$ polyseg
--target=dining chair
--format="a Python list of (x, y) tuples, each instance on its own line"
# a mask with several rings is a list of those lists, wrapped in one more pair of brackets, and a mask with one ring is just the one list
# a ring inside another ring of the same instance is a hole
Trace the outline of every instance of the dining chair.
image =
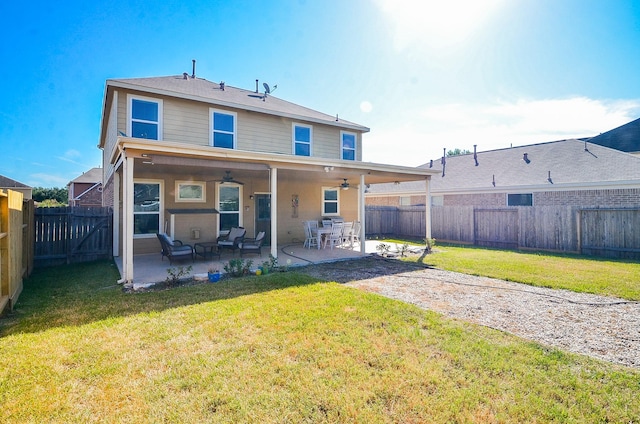
[[(306, 247), (310, 249), (312, 245), (318, 247), (319, 242), (317, 232), (317, 221), (306, 221), (302, 224), (304, 224), (305, 237), (305, 241), (302, 247)], [(315, 231), (314, 233), (313, 223), (315, 222)]]
[(334, 245), (339, 245), (342, 243), (343, 223), (336, 222), (332, 224), (332, 228), (331, 232), (327, 237), (325, 243), (325, 247), (327, 242), (330, 244), (330, 247), (332, 250)]
[(343, 224), (343, 228), (342, 239), (341, 244), (344, 244), (348, 242), (350, 243), (350, 247), (353, 245), (352, 240), (352, 234), (353, 222), (344, 222)]

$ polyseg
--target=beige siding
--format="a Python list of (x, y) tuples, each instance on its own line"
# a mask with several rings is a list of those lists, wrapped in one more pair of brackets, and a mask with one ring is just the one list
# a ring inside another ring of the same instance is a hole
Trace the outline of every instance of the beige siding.
[[(313, 126), (313, 140), (312, 153), (314, 157), (341, 159), (340, 128), (317, 124), (243, 110), (238, 110), (185, 100), (167, 97), (157, 96), (163, 103), (163, 112), (162, 123), (163, 129), (162, 139), (166, 141), (181, 142), (197, 145), (209, 145), (210, 117), (210, 108), (228, 110), (237, 114), (237, 146), (238, 150), (255, 151), (269, 153), (292, 154), (292, 126), (294, 122)], [(117, 130), (127, 134), (127, 93), (120, 92), (117, 101)], [(357, 133), (356, 159), (361, 160), (362, 156), (362, 134)], [(152, 98), (149, 94), (143, 93), (131, 92), (131, 94)]]
[(200, 104), (183, 100), (171, 99), (165, 99), (163, 102), (164, 106), (163, 125), (163, 140), (168, 141), (182, 142), (192, 144), (205, 146), (209, 144), (209, 109), (208, 105)]

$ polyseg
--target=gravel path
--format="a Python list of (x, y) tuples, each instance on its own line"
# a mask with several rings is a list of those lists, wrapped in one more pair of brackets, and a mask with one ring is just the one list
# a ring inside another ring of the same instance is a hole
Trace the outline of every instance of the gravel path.
[(626, 366), (640, 368), (640, 303), (615, 298), (536, 287), (489, 278), (419, 267), (399, 261), (368, 258), (362, 260), (305, 267), (305, 272), (326, 280), (342, 282), (347, 285), (413, 304), (425, 309), (436, 311), (450, 317), (462, 319), (511, 333), (521, 337), (569, 351), (594, 357)]

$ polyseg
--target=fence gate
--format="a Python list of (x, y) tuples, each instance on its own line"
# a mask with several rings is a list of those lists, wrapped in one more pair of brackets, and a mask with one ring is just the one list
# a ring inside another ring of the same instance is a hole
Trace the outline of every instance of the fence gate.
[(35, 266), (45, 266), (88, 261), (106, 258), (110, 258), (112, 253), (112, 210), (108, 207), (62, 207), (58, 208), (37, 208), (34, 214), (35, 226), (35, 250), (34, 254)]
[(518, 226), (519, 218), (517, 209), (474, 209), (474, 244), (482, 246), (505, 248), (513, 248), (517, 249), (519, 245), (519, 233)]

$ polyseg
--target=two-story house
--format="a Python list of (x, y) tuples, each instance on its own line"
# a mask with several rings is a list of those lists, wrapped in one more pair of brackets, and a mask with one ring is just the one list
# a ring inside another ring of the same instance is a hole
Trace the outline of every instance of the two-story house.
[(133, 254), (159, 252), (156, 232), (165, 232), (171, 237), (189, 242), (214, 240), (222, 232), (236, 226), (245, 227), (249, 238), (259, 231), (267, 231), (271, 255), (278, 256), (278, 245), (304, 239), (303, 220), (340, 216), (346, 220), (359, 220), (364, 223), (364, 188), (369, 184), (400, 181), (427, 180), (436, 170), (362, 162), (363, 134), (369, 131), (367, 127), (285, 101), (271, 95), (265, 90), (246, 90), (185, 74), (177, 76), (107, 80), (105, 89), (99, 146), (103, 150), (104, 186), (104, 205), (114, 207), (114, 256), (122, 256), (124, 281), (133, 281)]

